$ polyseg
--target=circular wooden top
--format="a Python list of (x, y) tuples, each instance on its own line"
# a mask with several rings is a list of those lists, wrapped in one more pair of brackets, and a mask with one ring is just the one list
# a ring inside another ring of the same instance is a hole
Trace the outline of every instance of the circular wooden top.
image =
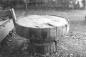
[(63, 25), (68, 24), (68, 21), (64, 18), (54, 16), (44, 15), (29, 15), (29, 16), (22, 18), (21, 18), (17, 20), (16, 21), (17, 24), (25, 27), (40, 28), (49, 28), (54, 27), (65, 26)]

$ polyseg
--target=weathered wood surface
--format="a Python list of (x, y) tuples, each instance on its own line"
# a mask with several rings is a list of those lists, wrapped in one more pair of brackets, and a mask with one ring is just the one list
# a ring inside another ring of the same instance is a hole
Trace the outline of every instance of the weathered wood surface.
[(44, 16), (36, 15), (33, 15), (29, 16), (16, 20), (15, 26), (16, 28), (16, 33), (21, 36), (24, 37), (31, 39), (38, 40), (58, 40), (58, 38), (62, 36), (67, 33), (68, 33), (68, 31), (69, 29), (67, 20), (66, 20), (63, 18), (53, 16), (43, 15)]
[(10, 19), (3, 21), (0, 22), (0, 41), (2, 41), (9, 33), (14, 27), (12, 20), (8, 20)]

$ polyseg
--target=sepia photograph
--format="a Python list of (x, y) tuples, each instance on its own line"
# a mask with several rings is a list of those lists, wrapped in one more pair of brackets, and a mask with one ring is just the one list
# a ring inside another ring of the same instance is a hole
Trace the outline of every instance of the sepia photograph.
[(86, 57), (86, 23), (86, 0), (0, 0), (0, 57)]

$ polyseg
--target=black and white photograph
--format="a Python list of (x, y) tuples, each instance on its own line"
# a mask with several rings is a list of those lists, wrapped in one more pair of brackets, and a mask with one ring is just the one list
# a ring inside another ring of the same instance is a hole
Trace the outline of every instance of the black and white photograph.
[(86, 0), (0, 0), (0, 57), (86, 57)]

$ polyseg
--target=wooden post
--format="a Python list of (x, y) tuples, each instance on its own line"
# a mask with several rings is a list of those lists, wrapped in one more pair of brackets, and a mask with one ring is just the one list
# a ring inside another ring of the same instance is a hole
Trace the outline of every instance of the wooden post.
[(15, 26), (16, 16), (15, 11), (12, 7), (12, 9), (10, 9), (10, 11), (12, 15), (12, 18)]

